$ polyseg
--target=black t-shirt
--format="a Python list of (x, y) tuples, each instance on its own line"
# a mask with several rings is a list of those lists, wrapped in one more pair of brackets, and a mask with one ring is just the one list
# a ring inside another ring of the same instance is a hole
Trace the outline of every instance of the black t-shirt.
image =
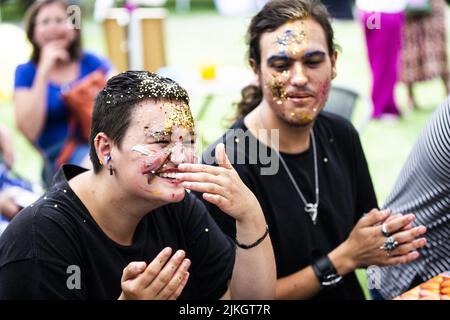
[[(15, 217), (0, 239), (0, 299), (117, 299), (121, 292), (121, 277), (123, 269), (132, 261), (152, 261), (163, 248), (169, 246), (175, 251), (182, 248), (191, 260), (190, 277), (179, 299), (218, 299), (224, 294), (234, 265), (235, 251), (234, 242), (222, 232), (209, 215), (204, 205), (188, 192), (181, 202), (167, 205), (157, 209), (146, 215), (137, 226), (132, 245), (128, 246), (119, 245), (106, 236), (93, 219), (81, 201), (71, 189), (67, 181), (85, 170), (74, 166), (66, 166), (56, 174), (55, 183), (47, 193), (33, 205), (26, 208)], [(77, 283), (73, 277), (77, 272), (77, 267), (81, 276), (81, 289), (72, 289)]]
[[(358, 134), (349, 121), (330, 113), (322, 112), (317, 119), (314, 127), (317, 149), (320, 200), (319, 202), (317, 224), (313, 224), (309, 215), (305, 212), (303, 203), (281, 162), (277, 173), (273, 175), (261, 175), (261, 169), (271, 167), (266, 158), (262, 159), (261, 154), (265, 154), (256, 138), (248, 131), (241, 117), (224, 136), (206, 150), (203, 156), (203, 162), (209, 163), (213, 159), (214, 149), (218, 142), (224, 142), (230, 159), (241, 178), (257, 197), (263, 209), (269, 228), (275, 254), (278, 278), (288, 276), (310, 265), (314, 259), (330, 252), (345, 240), (362, 214), (377, 206), (376, 198), (367, 165)], [(314, 160), (312, 146), (306, 151), (299, 154), (281, 154), (299, 187), (308, 202), (315, 203)], [(363, 299), (364, 296), (355, 275), (352, 271), (339, 286), (319, 293), (315, 298), (324, 299)], [(224, 231), (231, 237), (235, 237), (235, 224), (231, 217), (225, 215), (215, 206), (205, 202), (210, 213)], [(277, 155), (264, 145), (267, 149), (269, 157)], [(245, 164), (237, 162), (245, 157)], [(257, 146), (257, 150), (251, 149), (250, 145)], [(245, 136), (239, 133), (246, 132)]]

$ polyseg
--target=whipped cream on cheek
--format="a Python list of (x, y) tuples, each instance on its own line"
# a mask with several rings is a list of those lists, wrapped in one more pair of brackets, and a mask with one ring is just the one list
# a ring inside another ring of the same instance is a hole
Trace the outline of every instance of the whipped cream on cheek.
[(167, 163), (169, 155), (165, 149), (156, 152), (150, 151), (141, 145), (136, 145), (132, 147), (132, 151), (139, 153), (144, 156), (141, 166), (140, 171), (142, 175), (147, 175), (149, 184), (154, 178), (156, 173)]

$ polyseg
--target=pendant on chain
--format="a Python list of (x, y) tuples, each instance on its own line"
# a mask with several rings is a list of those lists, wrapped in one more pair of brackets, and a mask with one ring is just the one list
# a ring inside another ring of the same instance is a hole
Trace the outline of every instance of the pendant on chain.
[(310, 216), (313, 223), (314, 224), (316, 224), (317, 220), (318, 208), (317, 204), (309, 203), (307, 203), (304, 208), (305, 210), (309, 215)]

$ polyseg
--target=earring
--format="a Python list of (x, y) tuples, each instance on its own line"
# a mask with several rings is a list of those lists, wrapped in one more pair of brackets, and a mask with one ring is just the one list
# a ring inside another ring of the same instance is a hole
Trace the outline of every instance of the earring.
[[(106, 157), (105, 155), (105, 160), (106, 164), (109, 164), (110, 160), (111, 162), (111, 157), (112, 156), (108, 155)], [(113, 169), (112, 165), (109, 165), (109, 171), (110, 175), (113, 175)]]

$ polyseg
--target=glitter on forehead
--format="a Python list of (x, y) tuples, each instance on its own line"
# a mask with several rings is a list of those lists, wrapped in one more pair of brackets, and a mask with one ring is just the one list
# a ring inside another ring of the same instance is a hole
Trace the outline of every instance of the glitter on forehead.
[(277, 42), (279, 46), (279, 51), (283, 53), (288, 52), (294, 55), (299, 53), (301, 48), (305, 43), (307, 39), (307, 35), (305, 31), (305, 26), (303, 21), (301, 21), (301, 28), (297, 27), (293, 29), (286, 29), (282, 35), (277, 36)]
[(174, 127), (178, 126), (193, 130), (194, 128), (194, 121), (190, 109), (188, 105), (184, 103), (179, 104), (165, 103), (163, 108), (171, 110), (166, 113), (166, 117), (164, 125), (164, 131), (168, 132), (172, 132)]

